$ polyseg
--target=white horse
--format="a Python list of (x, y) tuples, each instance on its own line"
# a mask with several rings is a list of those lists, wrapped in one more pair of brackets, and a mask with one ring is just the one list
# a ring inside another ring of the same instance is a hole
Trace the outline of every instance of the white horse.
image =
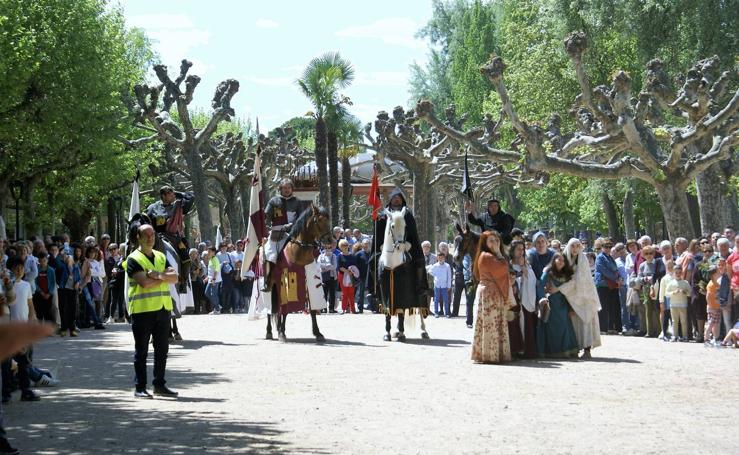
[[(399, 211), (388, 212), (384, 236), (382, 251), (379, 260), (379, 264), (380, 270), (388, 270), (391, 274), (398, 267), (406, 263), (407, 255), (411, 248), (411, 244), (405, 238), (405, 228), (406, 230), (405, 216), (408, 208), (404, 207)], [(427, 339), (430, 337), (426, 331), (425, 322), (423, 316), (419, 313), (422, 334), (422, 338)], [(402, 329), (404, 325), (399, 320), (399, 330), (394, 337), (400, 340), (404, 340), (405, 336)], [(386, 341), (389, 337), (390, 327), (390, 319), (392, 315), (388, 314), (386, 317)], [(410, 319), (409, 322), (415, 321)]]

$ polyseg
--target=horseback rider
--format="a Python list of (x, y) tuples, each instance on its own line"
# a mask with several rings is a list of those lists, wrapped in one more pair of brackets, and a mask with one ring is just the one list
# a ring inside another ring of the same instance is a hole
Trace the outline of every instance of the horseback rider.
[[(184, 218), (191, 210), (194, 204), (194, 194), (190, 192), (177, 192), (170, 186), (163, 186), (160, 190), (160, 200), (152, 204), (147, 208), (146, 213), (151, 220), (156, 233), (167, 240), (177, 250), (182, 266), (179, 277), (188, 277), (190, 261), (189, 254), (189, 246), (185, 234)], [(180, 279), (179, 287), (180, 292), (186, 292), (186, 280)]]
[[(424, 312), (428, 310), (428, 285), (425, 266), (425, 260), (414, 216), (408, 208), (404, 216), (405, 224), (405, 230), (404, 241), (410, 243), (409, 258), (408, 264), (409, 268), (407, 277), (413, 285), (404, 287), (412, 292), (405, 298), (399, 298), (396, 307), (400, 309), (413, 311), (418, 310), (425, 316)], [(376, 228), (376, 232), (380, 233), (385, 231), (389, 215), (393, 212), (401, 212), (407, 204), (401, 189), (397, 188), (389, 194), (389, 202), (378, 218)], [(379, 258), (382, 252), (384, 238), (380, 235), (375, 235), (372, 244), (372, 258), (371, 267), (375, 280), (379, 280), (383, 271), (378, 270)], [(403, 330), (403, 325), (404, 314), (398, 313), (399, 340), (404, 339)], [(386, 330), (389, 334), (390, 326), (390, 308), (386, 308)], [(374, 286), (370, 286), (370, 292), (376, 294)], [(386, 335), (385, 340), (390, 342), (390, 336)], [(379, 292), (381, 287), (378, 282), (376, 286)], [(380, 296), (374, 295), (375, 299)]]
[(279, 194), (271, 198), (268, 202), (264, 210), (265, 216), (265, 224), (270, 233), (269, 238), (265, 245), (264, 282), (262, 292), (269, 292), (270, 286), (273, 270), (277, 261), (278, 255), (288, 238), (287, 234), (300, 213), (305, 204), (293, 195), (294, 185), (292, 180), (285, 178), (279, 184)]
[(511, 215), (504, 212), (501, 208), (500, 201), (496, 199), (491, 199), (487, 201), (487, 210), (481, 216), (477, 216), (471, 201), (465, 201), (465, 209), (467, 213), (468, 222), (480, 227), (482, 231), (487, 231), (494, 230), (500, 233), (504, 245), (509, 245), (512, 239), (511, 232), (515, 223), (515, 219)]

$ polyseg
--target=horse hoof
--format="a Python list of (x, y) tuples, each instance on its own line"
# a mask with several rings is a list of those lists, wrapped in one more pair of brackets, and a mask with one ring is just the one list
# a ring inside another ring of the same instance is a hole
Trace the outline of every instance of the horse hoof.
[(402, 342), (406, 340), (406, 336), (402, 333), (399, 333), (397, 339)]
[(397, 338), (399, 337), (400, 333), (401, 332), (397, 332), (397, 331), (393, 333), (392, 338), (398, 339)]
[(287, 339), (284, 333), (280, 333), (278, 336), (278, 338), (279, 342), (284, 343), (288, 342), (287, 341)]
[(268, 340), (273, 340), (273, 334), (270, 332), (269, 331), (266, 335), (265, 339)]
[(421, 337), (423, 339), (428, 339), (430, 338), (427, 332), (422, 332)]
[(391, 337), (390, 334), (386, 334), (385, 336), (384, 334), (383, 341), (389, 342), (391, 341)]
[(316, 341), (317, 342), (323, 342), (325, 341), (325, 337), (320, 333), (319, 333), (315, 335)]

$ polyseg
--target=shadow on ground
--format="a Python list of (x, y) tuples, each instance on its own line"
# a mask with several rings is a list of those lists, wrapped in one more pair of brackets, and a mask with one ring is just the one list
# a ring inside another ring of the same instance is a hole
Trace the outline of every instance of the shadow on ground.
[[(131, 330), (122, 324), (102, 332), (83, 332), (78, 339), (49, 339), (35, 360), (37, 365), (52, 368), (62, 381), (62, 387), (55, 389), (40, 389), (42, 400), (36, 403), (20, 403), (16, 393), (13, 404), (5, 408), (7, 429), (11, 439), (24, 453), (43, 454), (107, 454), (130, 453), (170, 454), (283, 453), (328, 453), (319, 448), (302, 448), (285, 443), (284, 431), (274, 422), (237, 420), (225, 413), (193, 410), (193, 403), (224, 403), (227, 399), (202, 396), (188, 396), (188, 384), (231, 382), (222, 374), (167, 368), (167, 381), (180, 391), (181, 398), (166, 404), (167, 411), (157, 410), (156, 399), (137, 401), (133, 396), (132, 340), (124, 342), (117, 332)], [(229, 346), (223, 343), (193, 340), (187, 350), (210, 344)], [(187, 355), (175, 348), (170, 350), (170, 356)]]

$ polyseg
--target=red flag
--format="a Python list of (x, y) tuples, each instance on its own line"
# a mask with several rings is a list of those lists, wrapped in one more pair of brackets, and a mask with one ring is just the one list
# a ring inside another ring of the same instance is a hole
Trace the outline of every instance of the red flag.
[(376, 169), (373, 169), (373, 173), (371, 187), (368, 196), (368, 204), (373, 207), (373, 211), (372, 216), (373, 220), (377, 221), (377, 212), (382, 206), (379, 189), (379, 181), (377, 171)]

